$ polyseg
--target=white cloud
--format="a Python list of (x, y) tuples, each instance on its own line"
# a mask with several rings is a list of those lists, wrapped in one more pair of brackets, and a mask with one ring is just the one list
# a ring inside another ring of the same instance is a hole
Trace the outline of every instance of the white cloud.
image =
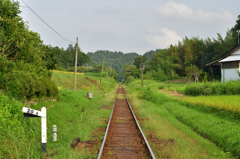
[(231, 13), (225, 10), (221, 13), (217, 13), (201, 10), (203, 9), (194, 10), (188, 6), (182, 3), (172, 2), (174, 1), (168, 1), (167, 3), (159, 5), (157, 8), (157, 12), (160, 13), (161, 16), (167, 18), (176, 18), (184, 20), (188, 20), (202, 22), (210, 22), (221, 21), (225, 21), (225, 22), (233, 19), (233, 17)]
[(191, 17), (195, 16), (193, 14), (193, 10), (191, 8), (184, 4), (180, 3), (176, 3), (172, 1), (167, 2), (166, 4), (162, 5), (158, 8), (159, 13), (164, 16), (169, 17), (174, 16), (187, 17)]
[(151, 34), (146, 36), (145, 38), (148, 43), (153, 46), (159, 48), (165, 48), (169, 46), (171, 44), (175, 45), (176, 44), (182, 39), (176, 32), (167, 28), (163, 28), (159, 30), (158, 29), (154, 29), (150, 31)]

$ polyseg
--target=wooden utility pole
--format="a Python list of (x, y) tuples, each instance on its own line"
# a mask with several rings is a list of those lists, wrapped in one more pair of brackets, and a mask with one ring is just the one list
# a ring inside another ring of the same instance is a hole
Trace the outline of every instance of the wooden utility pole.
[(143, 86), (143, 68), (144, 70), (143, 65), (143, 56), (141, 56), (141, 76), (142, 74), (141, 82), (142, 88)]
[(102, 77), (104, 65), (105, 57), (105, 55), (103, 61), (101, 76), (100, 82), (100, 86), (102, 82)]
[(112, 68), (111, 66), (110, 75), (110, 80), (111, 78), (112, 72)]
[(108, 86), (108, 68), (107, 70), (107, 88)]
[(76, 40), (76, 50), (75, 63), (75, 74), (74, 87), (74, 91), (76, 91), (76, 86), (77, 72), (77, 64), (78, 50), (78, 37)]

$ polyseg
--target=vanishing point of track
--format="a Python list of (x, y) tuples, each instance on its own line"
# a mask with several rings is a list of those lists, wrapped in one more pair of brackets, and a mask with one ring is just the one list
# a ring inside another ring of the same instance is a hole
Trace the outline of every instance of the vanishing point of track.
[(123, 88), (119, 87), (113, 107), (111, 116), (110, 117), (105, 134), (98, 156), (98, 159), (105, 158), (131, 159), (136, 158), (136, 159), (145, 158), (151, 158), (156, 159), (149, 144), (141, 129), (133, 112), (126, 96)]

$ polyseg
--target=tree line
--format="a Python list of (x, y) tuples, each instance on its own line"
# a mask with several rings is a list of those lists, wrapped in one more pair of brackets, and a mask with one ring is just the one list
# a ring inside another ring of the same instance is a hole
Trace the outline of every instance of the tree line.
[[(159, 80), (164, 80), (181, 77), (192, 74), (198, 72), (203, 74), (207, 73), (209, 75), (212, 71), (207, 67), (205, 65), (213, 61), (217, 60), (225, 53), (234, 47), (238, 46), (238, 37), (237, 30), (240, 30), (240, 15), (239, 15), (235, 25), (230, 29), (226, 32), (226, 36), (222, 37), (218, 32), (217, 34), (217, 38), (213, 38), (201, 39), (198, 37), (194, 37), (190, 38), (186, 37), (181, 41), (180, 41), (175, 45), (170, 45), (167, 49), (152, 51), (153, 57), (146, 63), (146, 67), (144, 70), (145, 78), (151, 78)], [(139, 67), (139, 56), (135, 60), (135, 67), (132, 66), (124, 66), (122, 72), (125, 76), (124, 75), (125, 80), (128, 76), (132, 76), (136, 78), (139, 76), (139, 70), (137, 70)], [(215, 79), (219, 80), (221, 75), (220, 67), (215, 67), (212, 72)], [(130, 70), (129, 67), (133, 67)]]
[(51, 81), (51, 72), (50, 70), (55, 68), (58, 64), (58, 60), (54, 52), (51, 51), (51, 47), (44, 45), (38, 33), (30, 31), (27, 25), (19, 15), (21, 12), (19, 8), (19, 2), (8, 0), (4, 0), (0, 2), (0, 89), (3, 89), (5, 93), (18, 98), (29, 98), (47, 96), (55, 96), (58, 94), (58, 90), (54, 82)]

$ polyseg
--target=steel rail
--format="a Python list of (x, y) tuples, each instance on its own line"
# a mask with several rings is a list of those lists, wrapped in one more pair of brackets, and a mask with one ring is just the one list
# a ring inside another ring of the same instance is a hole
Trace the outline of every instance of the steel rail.
[(117, 98), (119, 87), (118, 85), (118, 87), (115, 99), (112, 110), (110, 118), (108, 122), (107, 129), (106, 129), (104, 138), (100, 149), (98, 155), (97, 159), (100, 159), (102, 154), (103, 149), (107, 138), (108, 130), (110, 126), (110, 124), (112, 117), (115, 105), (116, 100)]
[[(150, 146), (150, 145), (147, 140), (138, 122), (132, 109), (128, 100), (125, 92), (123, 88), (123, 91), (125, 95), (125, 97), (127, 101), (129, 109), (130, 109), (136, 123), (139, 130), (140, 131), (145, 143), (146, 143), (148, 149), (151, 155), (152, 159), (156, 159), (156, 158)], [(108, 132), (109, 126), (110, 128), (110, 124), (112, 117), (113, 113), (115, 104), (117, 98), (119, 87), (118, 88), (115, 100), (113, 106), (112, 112), (110, 118), (108, 122), (107, 129), (106, 129), (104, 138), (100, 149), (98, 155), (97, 159), (100, 159), (102, 154), (103, 149), (105, 144)]]
[(149, 144), (147, 139), (144, 134), (138, 122), (132, 109), (129, 102), (124, 89), (123, 90), (123, 91), (125, 95), (127, 102), (132, 114), (137, 125), (139, 130), (140, 130), (142, 136), (144, 140), (151, 155), (152, 159), (156, 159), (156, 158), (151, 148), (150, 144)]

